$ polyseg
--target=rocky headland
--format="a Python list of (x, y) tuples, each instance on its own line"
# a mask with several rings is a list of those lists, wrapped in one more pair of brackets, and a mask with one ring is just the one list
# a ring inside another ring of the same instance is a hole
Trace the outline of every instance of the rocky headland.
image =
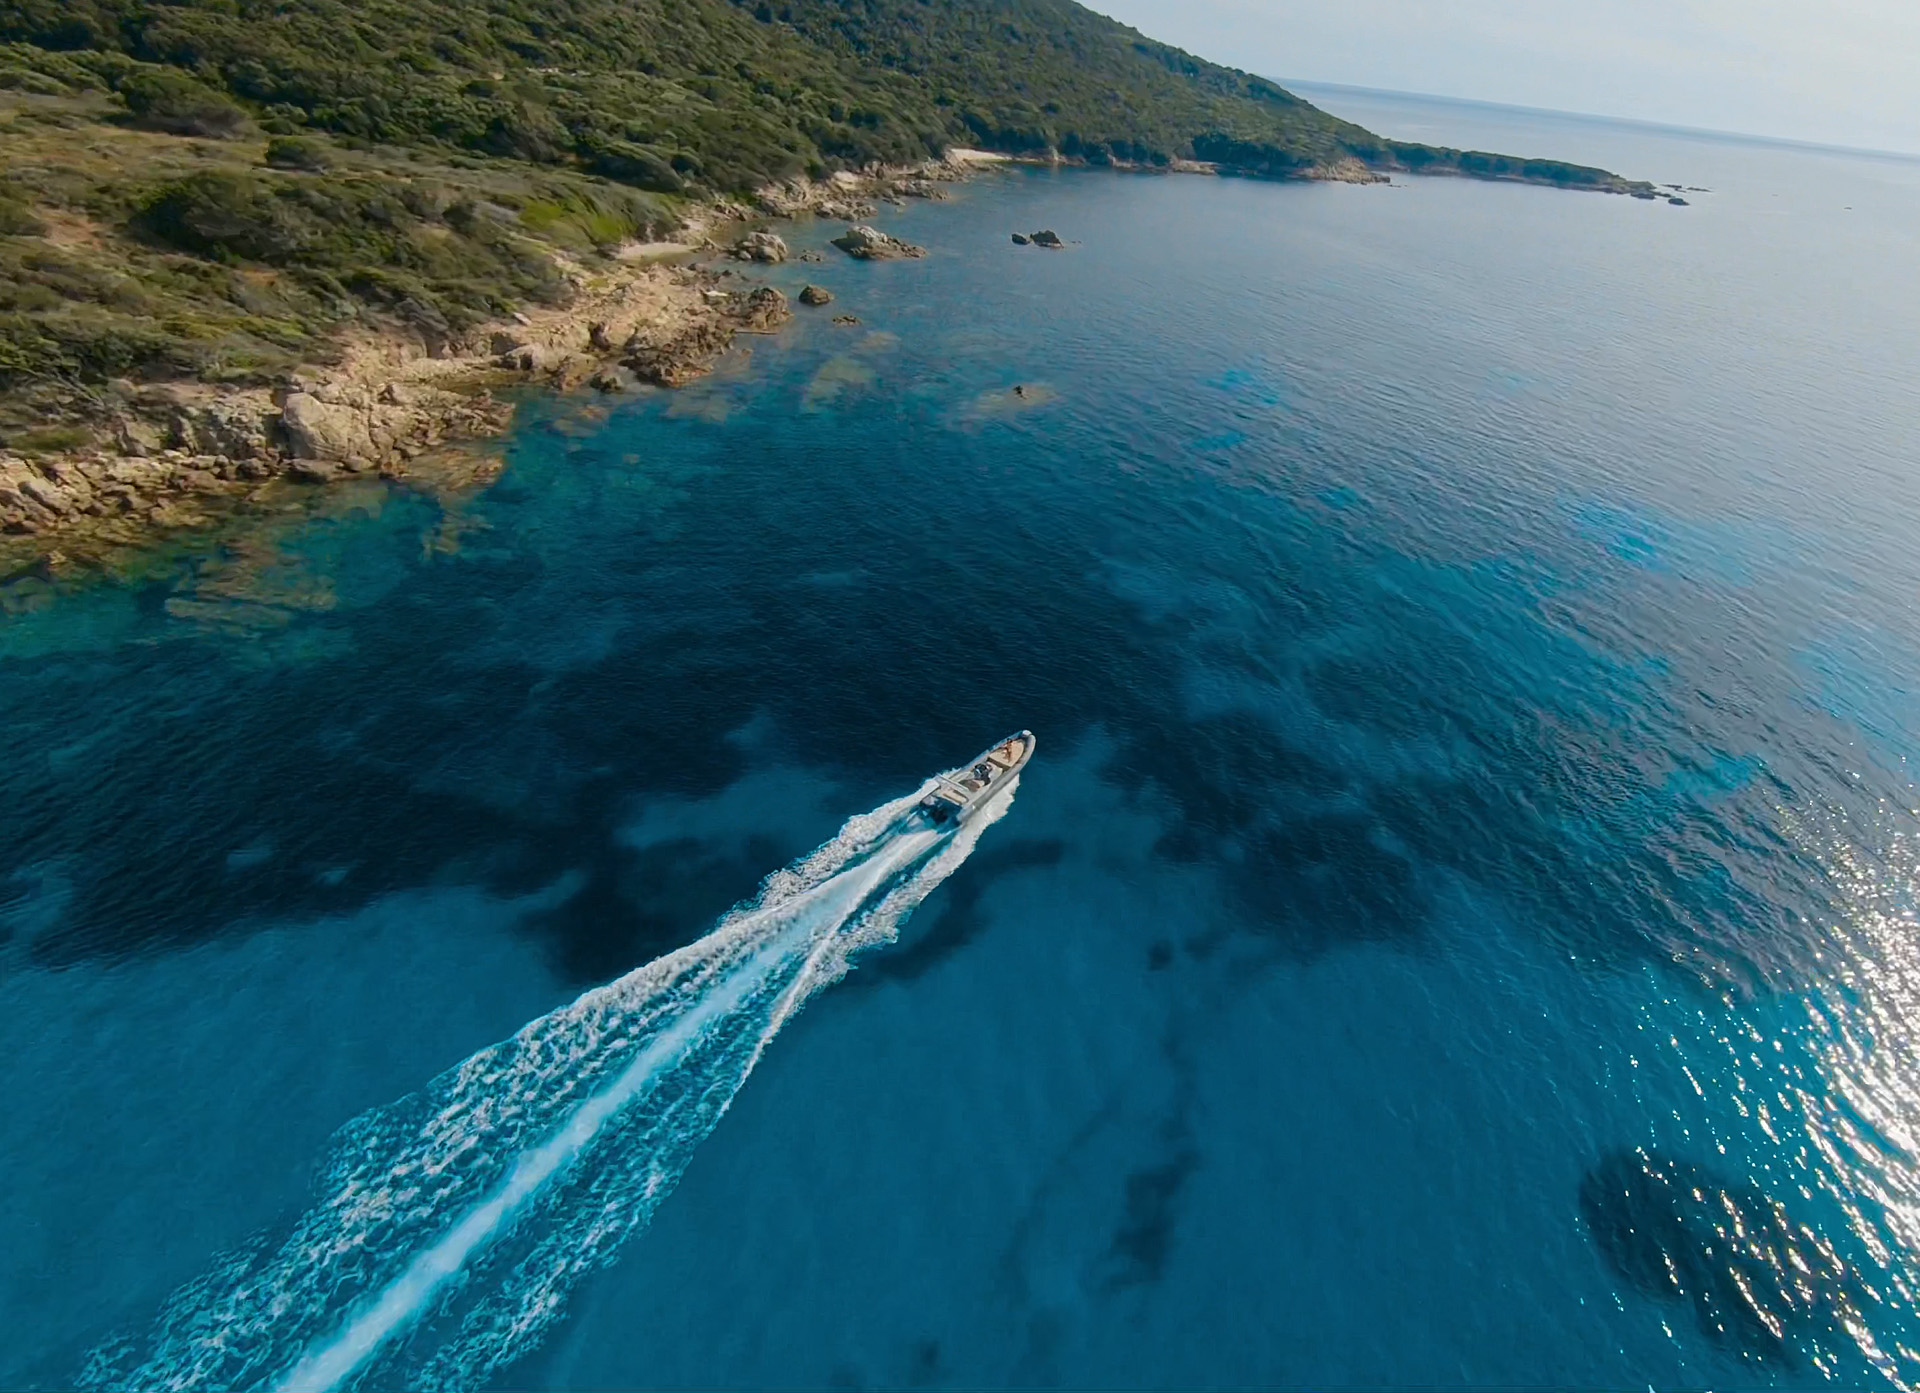
[(746, 278), (792, 253), (767, 220), (811, 214), (851, 225), (837, 249), (863, 261), (923, 255), (870, 225), (881, 205), (940, 196), (961, 170), (992, 160), (1264, 178), (1375, 181), (1421, 172), (1655, 196), (1654, 186), (1593, 167), (1392, 140), (1320, 110), (1274, 82), (1164, 45), (1069, 0), (1024, 10), (1016, 27), (969, 6), (791, 0), (777, 7), (688, 0), (636, 19), (622, 0), (569, 0), (563, 18), (508, 0), (386, 7), (370, 18), (326, 0), (171, 0), (166, 4), (11, 5), (0, 29), (0, 448), (0, 576), (13, 546), (73, 549), (197, 520), (222, 497), (372, 473), (400, 473), (441, 445), (501, 431), (513, 412), (510, 385), (676, 385), (704, 372), (737, 332), (769, 332), (788, 310)]
[[(751, 204), (727, 199), (698, 207), (672, 239), (630, 245), (594, 262), (555, 256), (568, 290), (556, 306), (531, 306), (463, 333), (426, 333), (402, 320), (341, 334), (334, 361), (300, 368), (273, 386), (113, 381), (100, 396), (106, 429), (83, 449), (0, 452), (0, 574), (47, 573), (104, 548), (138, 543), (161, 532), (200, 525), (263, 489), (408, 473), (415, 460), (448, 446), (498, 435), (510, 426), (519, 389), (624, 391), (639, 385), (678, 388), (708, 373), (739, 333), (774, 333), (793, 316), (785, 294), (718, 263), (776, 264), (790, 259), (786, 239), (761, 223), (770, 218), (872, 216), (875, 201), (945, 196), (944, 185), (979, 167), (963, 152), (943, 161), (769, 186)], [(923, 256), (925, 250), (858, 224), (835, 243), (852, 238), (856, 257)], [(827, 304), (830, 293), (809, 285), (804, 303)]]

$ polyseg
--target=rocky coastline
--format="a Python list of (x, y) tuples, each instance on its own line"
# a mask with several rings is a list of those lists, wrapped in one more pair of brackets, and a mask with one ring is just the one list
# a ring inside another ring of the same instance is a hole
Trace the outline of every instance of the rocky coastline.
[[(776, 332), (793, 314), (784, 294), (717, 263), (771, 264), (788, 259), (786, 243), (765, 222), (807, 216), (858, 223), (884, 202), (946, 197), (945, 186), (976, 171), (988, 159), (960, 150), (942, 161), (768, 186), (749, 204), (727, 199), (699, 206), (672, 241), (635, 244), (596, 264), (561, 263), (571, 291), (559, 308), (532, 307), (461, 333), (427, 337), (409, 324), (357, 331), (339, 341), (337, 362), (301, 369), (273, 386), (229, 386), (196, 381), (144, 384), (116, 381), (103, 395), (110, 447), (28, 454), (0, 451), (0, 575), (49, 575), (96, 555), (206, 523), (264, 490), (369, 477), (402, 477), (424, 455), (504, 433), (515, 414), (507, 389), (532, 387), (617, 393), (642, 384), (678, 388), (708, 373), (738, 334)], [(924, 251), (860, 227), (877, 255), (920, 255)]]
[[(830, 244), (854, 259), (916, 258), (926, 251), (868, 226), (880, 204), (947, 197), (947, 185), (995, 165), (1062, 162), (957, 149), (940, 160), (767, 185), (750, 201), (717, 198), (694, 206), (668, 240), (636, 242), (589, 262), (551, 254), (569, 290), (557, 307), (532, 306), (461, 332), (402, 319), (341, 334), (330, 362), (307, 365), (267, 387), (184, 380), (143, 384), (116, 380), (99, 394), (98, 409), (107, 426), (86, 448), (26, 452), (0, 447), (0, 580), (31, 574), (47, 576), (108, 552), (205, 524), (263, 491), (356, 478), (406, 476), (421, 458), (506, 432), (521, 388), (618, 393), (638, 385), (678, 388), (708, 374), (739, 333), (773, 333), (793, 315), (784, 294), (721, 262), (767, 265), (789, 260), (789, 248), (768, 222), (812, 216), (850, 224)], [(1292, 176), (1373, 183), (1388, 177), (1353, 159)], [(1156, 172), (1221, 174), (1243, 172), (1214, 162), (1179, 161)], [(1063, 239), (1047, 229), (1012, 241), (1059, 251)], [(826, 305), (832, 294), (810, 284), (800, 296), (806, 306)]]

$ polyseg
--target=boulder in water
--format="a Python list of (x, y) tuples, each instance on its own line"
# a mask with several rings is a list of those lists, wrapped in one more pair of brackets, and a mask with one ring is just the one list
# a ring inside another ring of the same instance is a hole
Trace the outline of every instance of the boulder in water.
[(831, 292), (823, 287), (811, 283), (804, 286), (797, 295), (802, 304), (810, 306), (821, 306), (830, 303), (834, 298)]
[(740, 326), (744, 331), (764, 333), (772, 332), (791, 318), (791, 312), (785, 295), (774, 287), (762, 286), (753, 290), (736, 310), (741, 322)]
[(1016, 232), (1011, 234), (1011, 239), (1014, 244), (1023, 246), (1029, 245), (1032, 239), (1027, 235)]
[(1050, 228), (1032, 233), (1030, 239), (1033, 245), (1054, 249), (1062, 248), (1065, 244), (1061, 238)]
[(832, 244), (857, 259), (879, 259), (918, 258), (926, 255), (925, 248), (908, 243), (866, 225), (855, 225), (839, 237), (832, 239)]
[(784, 240), (775, 234), (762, 230), (750, 234), (734, 248), (733, 253), (738, 259), (764, 263), (778, 263), (787, 260), (788, 249)]

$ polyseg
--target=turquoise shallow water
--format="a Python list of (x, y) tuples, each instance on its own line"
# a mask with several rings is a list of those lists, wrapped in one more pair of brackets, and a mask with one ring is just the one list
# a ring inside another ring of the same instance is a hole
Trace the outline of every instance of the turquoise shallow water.
[[(806, 267), (862, 325), (811, 314), (683, 393), (530, 403), (497, 483), (464, 497), (370, 488), (123, 581), (9, 591), (0, 662), (12, 757), (1, 771), (0, 1382), (60, 1386), (103, 1367), (171, 1369), (165, 1336), (232, 1307), (235, 1251), (324, 1211), (344, 1153), (379, 1172), (386, 1136), (455, 1097), (435, 1076), (595, 986), (695, 940), (766, 875), (1005, 731), (1031, 726), (1042, 748), (1006, 815), (900, 929), (772, 1039), (716, 1127), (611, 1132), (377, 1378), (425, 1382), (469, 1310), (509, 1327), (555, 1296), (554, 1316), (488, 1376), (501, 1386), (1488, 1383), (1823, 1385), (1920, 1381), (1914, 1109), (1920, 1102), (1914, 756), (1920, 515), (1920, 165), (1356, 96), (1349, 114), (1400, 135), (1579, 158), (1710, 190), (1687, 207), (1437, 179), (1383, 189), (1021, 172), (886, 220), (933, 251), (924, 262)], [(465, 1212), (428, 1207), (339, 1268), (289, 1321), (329, 1325)], [(609, 1257), (546, 1287), (524, 1277), (608, 1195)], [(627, 1059), (572, 1033), (556, 1088)], [(1012, 247), (1007, 232), (1051, 226), (1075, 244), (1059, 254)]]

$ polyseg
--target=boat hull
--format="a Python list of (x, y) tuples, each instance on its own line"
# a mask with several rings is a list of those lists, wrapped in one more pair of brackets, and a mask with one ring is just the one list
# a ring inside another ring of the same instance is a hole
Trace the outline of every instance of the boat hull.
[(935, 826), (950, 829), (964, 824), (1010, 789), (1030, 759), (1036, 743), (1031, 731), (1022, 731), (985, 750), (976, 760), (936, 777), (934, 787), (919, 801), (914, 814)]

